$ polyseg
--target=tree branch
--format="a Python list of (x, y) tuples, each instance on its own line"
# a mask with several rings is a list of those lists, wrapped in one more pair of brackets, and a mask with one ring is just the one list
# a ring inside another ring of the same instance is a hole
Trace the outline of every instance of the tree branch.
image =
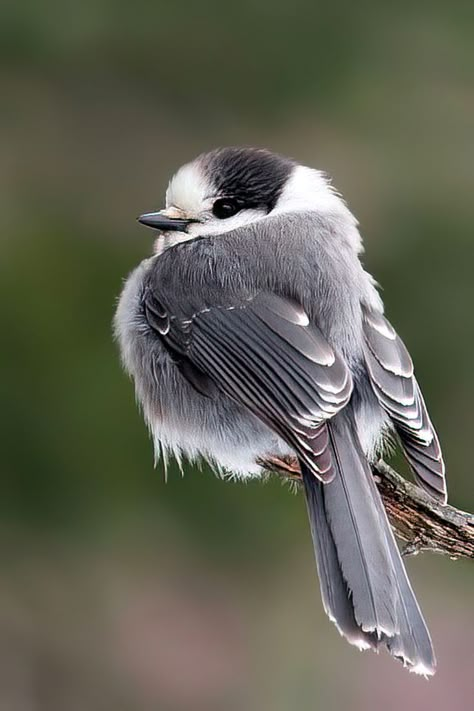
[[(442, 505), (414, 484), (408, 481), (381, 459), (372, 468), (375, 480), (383, 499), (390, 521), (397, 536), (405, 542), (404, 555), (412, 555), (425, 551), (437, 552), (455, 558), (474, 558), (474, 515), (457, 509), (449, 505)], [(269, 457), (261, 464), (269, 474), (276, 474), (299, 485), (301, 481), (301, 474), (297, 461), (292, 458)]]

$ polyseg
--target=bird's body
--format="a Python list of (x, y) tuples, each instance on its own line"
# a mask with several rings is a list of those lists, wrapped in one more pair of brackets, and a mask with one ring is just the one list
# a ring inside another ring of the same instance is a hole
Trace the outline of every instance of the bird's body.
[(301, 464), (325, 609), (348, 640), (362, 648), (384, 646), (416, 672), (433, 673), (434, 659), (428, 634), (407, 578), (368, 465), (388, 430), (398, 433), (418, 480), (435, 496), (445, 497), (444, 472), (439, 445), (417, 385), (408, 353), (383, 315), (383, 306), (373, 280), (360, 263), (361, 242), (355, 219), (321, 174), (265, 152), (246, 149), (226, 149), (206, 155), (180, 170), (169, 186), (166, 212), (145, 216), (146, 225), (163, 219), (168, 227), (156, 242), (155, 253), (133, 272), (124, 287), (114, 323), (125, 367), (135, 380), (136, 392), (159, 453), (207, 458), (218, 470), (242, 478), (261, 475), (260, 460), (273, 455), (296, 454)]
[[(164, 307), (176, 315), (171, 325), (185, 338), (187, 322), (205, 314), (209, 304), (218, 309), (240, 308), (259, 293), (270, 291), (284, 298), (293, 299), (302, 305), (311, 321), (317, 323), (329, 344), (344, 355), (358, 388), (363, 388), (373, 402), (374, 410), (370, 410), (370, 426), (366, 424), (367, 414), (359, 411), (358, 418), (365, 421), (361, 433), (369, 450), (374, 446), (386, 418), (371, 390), (363, 367), (361, 310), (363, 303), (379, 305), (378, 295), (358, 260), (353, 261), (349, 245), (344, 256), (333, 248), (330, 227), (324, 218), (306, 213), (293, 215), (292, 224), (297, 239), (293, 241), (291, 266), (286, 251), (278, 248), (279, 232), (288, 229), (288, 220), (278, 216), (257, 227), (251, 225), (223, 235), (184, 242), (142, 263), (127, 282), (118, 313), (127, 368), (134, 373), (141, 370), (138, 378), (139, 396), (155, 440), (179, 457), (204, 455), (220, 469), (239, 476), (259, 475), (257, 460), (271, 454), (290, 452), (289, 448), (275, 433), (247, 410), (219, 390), (212, 397), (203, 396), (181, 372), (178, 354), (170, 352), (149, 326), (141, 305), (143, 290), (148, 288)], [(204, 282), (208, 290), (206, 301), (201, 298), (199, 287)], [(358, 303), (351, 297), (355, 289), (364, 299)], [(327, 275), (339, 272), (338, 278), (328, 284)], [(317, 233), (327, 239), (314, 240), (311, 236)], [(293, 271), (298, 269), (299, 279), (296, 283)], [(327, 304), (325, 309), (318, 309), (319, 304)], [(278, 274), (277, 284), (271, 274)], [(171, 283), (173, 287), (171, 294), (167, 287)], [(233, 278), (228, 280), (229, 268)]]

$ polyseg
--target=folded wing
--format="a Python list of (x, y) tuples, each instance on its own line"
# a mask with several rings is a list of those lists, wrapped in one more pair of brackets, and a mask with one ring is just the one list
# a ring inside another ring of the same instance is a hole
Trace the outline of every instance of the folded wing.
[(364, 310), (363, 321), (365, 344), (365, 358), (368, 371), (374, 391), (380, 403), (390, 417), (417, 482), (433, 496), (445, 502), (447, 495), (445, 475), (445, 467), (438, 437), (432, 424), (418, 384), (414, 376), (413, 363), (405, 346), (385, 317), (379, 312)]
[(171, 348), (179, 352), (196, 368), (214, 381), (220, 390), (248, 409), (282, 438), (317, 477), (324, 481), (332, 480), (334, 473), (329, 446), (329, 440), (326, 422), (342, 409), (350, 399), (352, 388), (351, 375), (344, 361), (329, 345), (316, 325), (310, 322), (302, 306), (295, 302), (266, 292), (228, 307), (203, 308), (187, 318), (180, 319), (165, 313), (165, 309), (154, 301), (150, 291), (144, 310), (149, 316), (149, 322)]

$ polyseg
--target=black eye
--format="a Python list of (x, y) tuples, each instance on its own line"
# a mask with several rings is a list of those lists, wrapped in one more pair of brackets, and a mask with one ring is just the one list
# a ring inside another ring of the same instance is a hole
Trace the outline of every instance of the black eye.
[(212, 211), (215, 217), (219, 219), (224, 219), (229, 218), (233, 216), (238, 213), (241, 209), (241, 205), (235, 199), (227, 198), (223, 198), (215, 201), (213, 205)]

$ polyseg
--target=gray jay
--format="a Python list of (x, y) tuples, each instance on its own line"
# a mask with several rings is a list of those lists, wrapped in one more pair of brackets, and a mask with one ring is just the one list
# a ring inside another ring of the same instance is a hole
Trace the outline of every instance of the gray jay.
[(446, 502), (444, 467), (439, 442), (425, 406), (408, 351), (387, 319), (374, 281), (360, 263), (362, 244), (357, 221), (323, 173), (261, 149), (225, 148), (206, 153), (179, 169), (168, 185), (165, 210), (143, 214), (138, 221), (156, 231), (155, 251), (128, 276), (115, 315), (115, 329), (125, 369), (131, 376), (158, 455), (207, 459), (217, 472), (244, 479), (263, 475), (259, 462), (272, 455), (296, 455), (300, 465), (325, 611), (343, 636), (360, 649), (386, 649), (412, 671), (429, 676), (434, 672), (435, 660), (429, 633), (414, 595), (369, 466), (388, 435), (397, 437), (418, 483), (434, 497)]

